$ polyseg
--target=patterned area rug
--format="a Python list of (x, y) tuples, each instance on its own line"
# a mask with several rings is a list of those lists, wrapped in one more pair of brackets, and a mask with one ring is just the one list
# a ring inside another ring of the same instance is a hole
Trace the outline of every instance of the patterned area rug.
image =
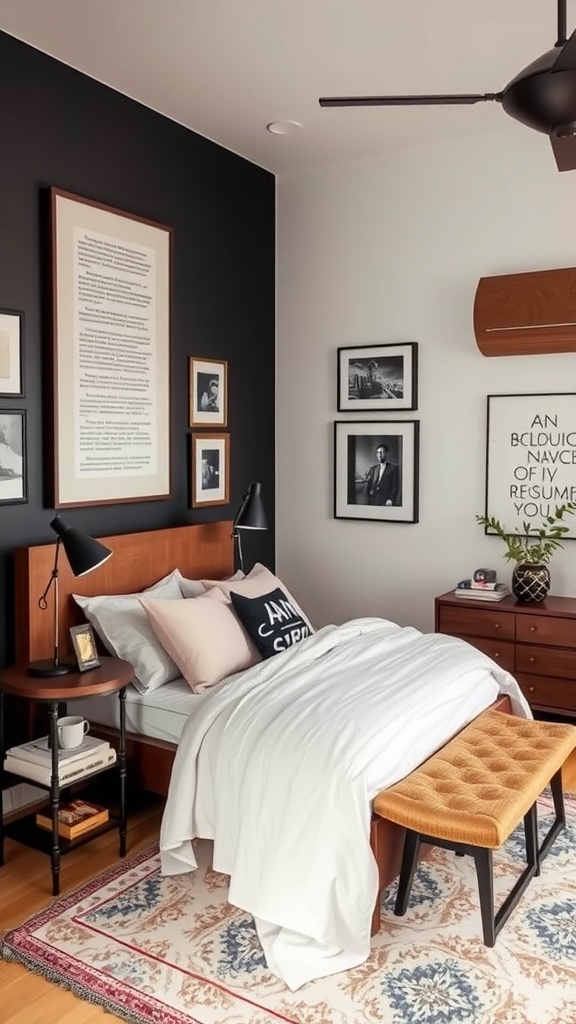
[[(211, 843), (198, 842), (198, 872), (162, 878), (156, 851), (145, 851), (50, 906), (4, 937), (2, 954), (134, 1024), (269, 1024), (280, 1021), (290, 1024), (542, 1024), (576, 1024), (576, 800), (569, 799), (570, 822), (544, 862), (541, 876), (534, 879), (491, 950), (482, 944), (475, 874), (472, 860), (437, 849), (419, 870), (406, 917), (393, 917), (395, 886), (383, 896), (383, 929), (373, 941), (370, 959), (357, 969), (308, 984), (293, 994), (267, 971), (251, 917), (227, 904), (227, 878), (209, 869)], [(523, 831), (518, 830), (494, 859), (497, 900), (510, 889), (523, 861)], [(541, 809), (542, 829), (549, 823), (546, 801)]]

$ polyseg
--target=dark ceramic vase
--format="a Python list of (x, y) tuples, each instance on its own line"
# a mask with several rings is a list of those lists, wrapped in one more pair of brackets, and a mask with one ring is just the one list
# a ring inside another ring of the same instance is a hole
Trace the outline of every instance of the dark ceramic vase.
[(518, 601), (524, 603), (536, 603), (544, 601), (549, 591), (551, 582), (550, 573), (546, 564), (525, 562), (515, 565), (512, 576), (512, 590)]

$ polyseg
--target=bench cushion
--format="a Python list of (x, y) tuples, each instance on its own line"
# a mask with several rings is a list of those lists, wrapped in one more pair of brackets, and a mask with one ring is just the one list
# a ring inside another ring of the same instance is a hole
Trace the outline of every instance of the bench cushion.
[(495, 849), (502, 845), (576, 746), (576, 726), (554, 722), (540, 722), (495, 711), (486, 711), (407, 777), (375, 797), (373, 808), (378, 815), (420, 833), (455, 842)]

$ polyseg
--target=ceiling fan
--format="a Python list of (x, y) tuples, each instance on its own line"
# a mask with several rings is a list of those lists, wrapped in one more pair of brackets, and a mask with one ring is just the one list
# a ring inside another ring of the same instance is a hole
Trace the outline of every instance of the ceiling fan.
[(558, 39), (554, 46), (517, 74), (499, 93), (470, 94), (322, 97), (318, 101), (321, 107), (442, 105), (470, 105), (485, 101), (500, 102), (507, 114), (531, 128), (549, 135), (558, 170), (563, 171), (576, 169), (576, 30), (566, 39), (566, 0), (557, 0)]

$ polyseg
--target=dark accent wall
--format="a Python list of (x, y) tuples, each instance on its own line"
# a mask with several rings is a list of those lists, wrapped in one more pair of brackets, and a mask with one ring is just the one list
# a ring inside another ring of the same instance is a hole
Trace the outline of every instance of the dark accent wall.
[[(272, 174), (20, 42), (0, 32), (0, 108), (2, 112), (2, 143), (0, 147), (0, 308), (24, 311), (24, 399), (0, 399), (0, 409), (25, 408), (28, 420), (28, 503), (0, 505), (0, 668), (13, 659), (13, 547), (55, 540), (49, 524), (54, 511), (44, 505), (46, 452), (42, 433), (48, 395), (49, 340), (43, 320), (43, 285), (48, 257), (43, 208), (46, 188), (55, 186), (173, 227), (171, 366), (171, 448), (172, 496), (167, 500), (62, 510), (68, 523), (97, 536), (233, 517), (250, 480), (261, 480), (270, 529), (247, 537), (244, 548), (246, 563), (261, 560), (274, 567), (275, 180)], [(201, 510), (189, 508), (189, 440), (187, 390), (187, 361), (189, 354), (229, 360), (229, 431), (231, 443), (231, 505)]]

